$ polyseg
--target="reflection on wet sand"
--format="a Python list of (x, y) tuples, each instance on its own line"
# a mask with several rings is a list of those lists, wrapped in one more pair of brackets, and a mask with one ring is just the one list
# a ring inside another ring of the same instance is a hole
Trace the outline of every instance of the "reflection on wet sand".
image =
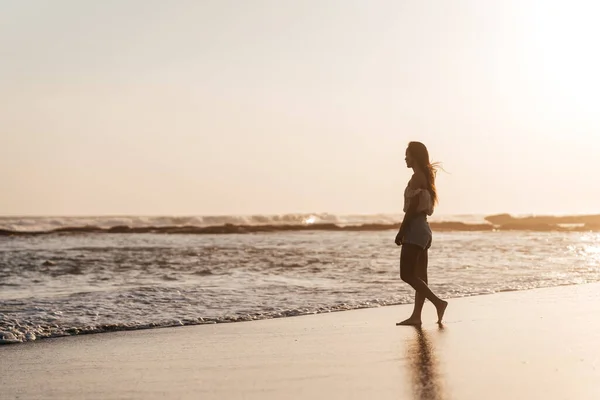
[[(442, 385), (442, 380), (440, 376), (438, 361), (427, 333), (420, 327), (414, 327), (416, 335), (414, 339), (407, 348), (408, 356), (409, 368), (412, 380), (412, 388), (415, 400), (442, 400), (446, 398)], [(440, 332), (444, 327), (440, 325)]]

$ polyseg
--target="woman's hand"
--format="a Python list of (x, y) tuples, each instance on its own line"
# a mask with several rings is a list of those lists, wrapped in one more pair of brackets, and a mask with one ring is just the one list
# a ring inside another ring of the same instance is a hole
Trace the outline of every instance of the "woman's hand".
[(403, 237), (404, 235), (401, 229), (396, 236), (395, 240), (395, 244), (398, 246), (401, 246), (403, 241)]

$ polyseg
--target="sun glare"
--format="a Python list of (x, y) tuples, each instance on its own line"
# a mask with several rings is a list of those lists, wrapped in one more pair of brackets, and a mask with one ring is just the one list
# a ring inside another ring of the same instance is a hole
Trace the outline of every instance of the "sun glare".
[(313, 216), (311, 216), (309, 217), (304, 220), (304, 224), (310, 225), (315, 223), (316, 222), (316, 218)]
[(596, 47), (597, 39), (600, 35), (600, 28), (594, 19), (600, 10), (600, 5), (594, 2), (588, 2), (584, 8), (573, 7), (567, 2), (550, 1), (532, 11), (530, 34), (524, 39), (528, 56), (528, 65), (534, 81), (541, 85), (541, 90), (548, 95), (543, 98), (547, 104), (569, 116), (575, 115), (588, 117), (596, 114), (599, 104), (598, 89), (600, 89), (600, 79), (597, 72), (600, 67), (600, 53), (590, 50)]

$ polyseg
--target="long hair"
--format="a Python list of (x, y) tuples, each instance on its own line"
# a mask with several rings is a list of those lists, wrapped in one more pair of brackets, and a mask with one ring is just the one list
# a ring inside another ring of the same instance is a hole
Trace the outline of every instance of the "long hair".
[(425, 173), (427, 180), (428, 190), (435, 205), (438, 201), (437, 190), (435, 184), (435, 180), (438, 169), (440, 168), (438, 163), (432, 163), (430, 160), (429, 153), (425, 145), (421, 142), (411, 141), (408, 146), (408, 151), (412, 157), (417, 167)]

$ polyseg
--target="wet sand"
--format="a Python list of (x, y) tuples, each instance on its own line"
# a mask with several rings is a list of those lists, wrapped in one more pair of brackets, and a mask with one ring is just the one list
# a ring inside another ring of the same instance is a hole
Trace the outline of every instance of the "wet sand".
[(600, 399), (600, 283), (474, 297), (451, 300), (443, 330), (436, 323), (435, 309), (427, 302), (422, 329), (395, 326), (396, 322), (408, 316), (412, 306), (397, 306), (243, 323), (210, 325), (70, 337), (0, 347), (0, 399), (150, 399), (159, 398), (180, 399), (418, 399)]

